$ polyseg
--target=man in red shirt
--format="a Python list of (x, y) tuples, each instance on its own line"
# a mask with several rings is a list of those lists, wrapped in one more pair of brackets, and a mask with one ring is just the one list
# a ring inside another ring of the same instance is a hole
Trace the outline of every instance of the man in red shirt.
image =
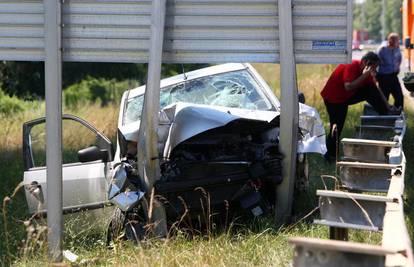
[(353, 60), (351, 64), (340, 64), (331, 75), (321, 93), (329, 116), (330, 124), (330, 131), (326, 142), (328, 151), (324, 157), (328, 160), (335, 159), (338, 152), (337, 143), (344, 125), (349, 105), (353, 105), (362, 101), (368, 101), (379, 114), (384, 115), (389, 113), (392, 109), (387, 102), (384, 96), (377, 86), (375, 80), (376, 70), (380, 61), (379, 57), (373, 52), (369, 52), (363, 56), (361, 60)]

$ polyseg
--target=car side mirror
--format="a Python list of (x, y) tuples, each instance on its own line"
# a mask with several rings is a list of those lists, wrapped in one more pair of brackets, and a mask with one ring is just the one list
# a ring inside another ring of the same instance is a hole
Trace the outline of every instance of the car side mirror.
[(79, 162), (85, 163), (83, 162), (89, 162), (98, 160), (102, 160), (103, 162), (107, 162), (108, 158), (108, 151), (105, 149), (99, 149), (99, 148), (95, 146), (90, 146), (92, 147), (85, 148), (78, 151), (78, 156)]
[(302, 92), (298, 92), (298, 102), (301, 102), (299, 103), (305, 104), (305, 96)]

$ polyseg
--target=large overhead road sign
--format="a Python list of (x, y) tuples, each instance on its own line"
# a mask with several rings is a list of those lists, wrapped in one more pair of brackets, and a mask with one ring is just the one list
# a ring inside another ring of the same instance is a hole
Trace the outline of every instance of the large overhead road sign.
[[(163, 63), (209, 63), (232, 62), (259, 62), (278, 63), (280, 48), (279, 33), (278, 0), (168, 0), (166, 10), (163, 57)], [(139, 63), (148, 62), (150, 42), (151, 8), (152, 0), (66, 0), (61, 4), (62, 12), (62, 57), (64, 61), (93, 62), (132, 62)], [(351, 23), (350, 0), (293, 0), (292, 5), (294, 43), (296, 63), (342, 63), (350, 59), (351, 49), (350, 43)], [(41, 61), (45, 60), (44, 23), (44, 2), (37, 0), (8, 1), (0, 0), (0, 59), (7, 60)]]

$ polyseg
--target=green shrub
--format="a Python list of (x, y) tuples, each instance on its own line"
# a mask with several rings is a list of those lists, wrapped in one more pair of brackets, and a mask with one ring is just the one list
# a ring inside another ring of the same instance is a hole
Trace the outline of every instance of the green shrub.
[(63, 93), (64, 102), (66, 106), (71, 106), (71, 107), (79, 105), (90, 101), (90, 93), (88, 85), (86, 81), (82, 81), (82, 82), (75, 84), (72, 85), (65, 89)]
[(4, 93), (0, 87), (0, 114), (4, 114), (7, 115), (20, 112), (24, 110), (26, 105), (25, 101), (18, 98), (19, 97), (14, 96), (10, 96)]
[(96, 79), (98, 78), (87, 77), (87, 78), (78, 83), (72, 85), (66, 88), (63, 93), (65, 105), (69, 107), (74, 107), (92, 102), (99, 102), (103, 106), (105, 106), (112, 102), (118, 103), (122, 95), (123, 91), (131, 88), (137, 85), (137, 83), (132, 81), (125, 81), (119, 82), (115, 80), (107, 80), (102, 78)]

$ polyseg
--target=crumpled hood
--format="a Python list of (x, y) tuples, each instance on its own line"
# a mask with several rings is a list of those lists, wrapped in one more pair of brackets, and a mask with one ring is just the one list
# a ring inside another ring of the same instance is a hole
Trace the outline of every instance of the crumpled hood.
[[(178, 102), (163, 109), (160, 113), (160, 124), (166, 123), (170, 125), (164, 148), (163, 157), (169, 157), (172, 149), (182, 142), (196, 135), (212, 129), (224, 126), (236, 120), (243, 119), (270, 122), (280, 115), (280, 111), (269, 111), (251, 110), (204, 105), (200, 105)], [(326, 154), (325, 133), (322, 122), (316, 109), (300, 103), (299, 114), (299, 126), (303, 135), (303, 139), (298, 142), (298, 153), (308, 153), (312, 152), (322, 154)]]
[(173, 148), (182, 142), (196, 135), (212, 129), (224, 126), (233, 121), (241, 119), (254, 120), (270, 122), (278, 116), (279, 116), (279, 112), (275, 111), (268, 111), (250, 110), (215, 106), (203, 105), (198, 105), (178, 102), (165, 108), (161, 111), (160, 118), (160, 122), (161, 124), (167, 120), (171, 123), (167, 140), (166, 141), (163, 156), (168, 157)]

